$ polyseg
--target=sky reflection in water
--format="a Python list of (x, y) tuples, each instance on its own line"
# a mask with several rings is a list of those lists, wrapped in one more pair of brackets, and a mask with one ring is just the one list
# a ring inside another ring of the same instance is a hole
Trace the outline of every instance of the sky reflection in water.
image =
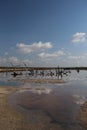
[[(86, 101), (87, 97), (86, 98), (87, 89), (84, 88), (86, 87), (85, 85), (81, 91), (80, 91), (79, 87), (82, 88), (80, 87), (82, 86), (77, 86), (77, 83), (73, 85), (75, 86), (68, 84), (60, 86), (56, 85), (42, 85), (38, 87), (36, 85), (33, 89), (33, 85), (29, 90), (26, 91), (26, 89), (18, 92), (14, 98), (14, 100), (16, 96), (16, 106), (17, 105), (18, 105), (24, 109), (27, 110), (41, 110), (45, 112), (51, 119), (51, 123), (58, 123), (62, 125), (64, 129), (70, 128), (71, 126), (77, 127), (76, 121), (75, 118), (76, 113), (80, 106), (81, 105)], [(80, 128), (77, 128), (77, 130), (80, 130)]]

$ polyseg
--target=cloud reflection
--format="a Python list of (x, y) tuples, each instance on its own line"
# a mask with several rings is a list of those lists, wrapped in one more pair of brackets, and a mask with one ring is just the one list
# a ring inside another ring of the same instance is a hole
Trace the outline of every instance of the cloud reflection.
[(86, 100), (85, 96), (75, 94), (74, 96), (73, 94), (74, 99), (74, 103), (78, 104), (76, 105), (80, 105), (84, 104), (84, 103)]
[(21, 93), (21, 92), (30, 91), (30, 92), (40, 94), (38, 95), (45, 94), (50, 94), (52, 90), (48, 88), (32, 88), (28, 89), (24, 89), (17, 91)]
[(34, 93), (36, 93), (40, 95), (41, 94), (50, 94), (52, 90), (47, 88), (41, 89), (43, 88), (39, 89), (41, 88), (37, 88), (33, 90), (30, 90)]

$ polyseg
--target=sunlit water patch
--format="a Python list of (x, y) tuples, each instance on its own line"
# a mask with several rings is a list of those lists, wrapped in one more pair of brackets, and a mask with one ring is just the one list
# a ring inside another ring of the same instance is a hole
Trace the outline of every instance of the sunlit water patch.
[(76, 70), (72, 70), (70, 75), (64, 78), (69, 81), (81, 80), (79, 81), (83, 80), (86, 80), (87, 76), (87, 71), (83, 70), (80, 70), (79, 74)]
[(22, 83), (21, 82), (17, 82), (13, 81), (15, 82), (11, 81), (0, 81), (0, 86), (9, 86), (7, 87), (11, 86), (15, 87), (14, 86), (18, 87), (22, 85)]

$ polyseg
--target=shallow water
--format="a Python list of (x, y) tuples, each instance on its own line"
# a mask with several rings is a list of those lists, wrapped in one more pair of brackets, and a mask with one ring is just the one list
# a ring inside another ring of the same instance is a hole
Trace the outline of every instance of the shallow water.
[(76, 119), (76, 117), (80, 108), (81, 105), (86, 101), (87, 101), (87, 81), (86, 77), (87, 75), (87, 71), (80, 71), (80, 73), (75, 72), (77, 71), (72, 71), (71, 75), (70, 75), (67, 77), (63, 77), (65, 81), (67, 81), (66, 83), (62, 84), (37, 84), (31, 83), (33, 84), (26, 83), (19, 85), (23, 88), (22, 90), (17, 92), (10, 97), (10, 104), (18, 111), (27, 116), (26, 117), (26, 118), (30, 123), (30, 114), (32, 118), (33, 117), (34, 117), (32, 121), (31, 122), (36, 123), (40, 122), (39, 118), (37, 117), (41, 114), (44, 113), (44, 117), (42, 118), (45, 118), (50, 117), (49, 124), (53, 124), (60, 125), (62, 130), (84, 130), (78, 123)]
[[(13, 106), (15, 106), (15, 108), (22, 112), (24, 112), (24, 114), (28, 114), (29, 111), (27, 110), (41, 110), (50, 117), (51, 120), (50, 123), (57, 123), (61, 125), (63, 130), (66, 129), (70, 129), (68, 130), (75, 128), (78, 130), (82, 130), (81, 129), (76, 120), (76, 115), (78, 111), (78, 110), (83, 103), (87, 100), (87, 86), (81, 82), (78, 82), (78, 86), (77, 87), (77, 82), (74, 83), (72, 83), (59, 86), (61, 85), (39, 85), (38, 88), (35, 86), (30, 86), (32, 87), (28, 89), (30, 90), (24, 90), (16, 93), (11, 97)], [(14, 100), (14, 104), (13, 102)], [(21, 109), (22, 108), (24, 109)]]

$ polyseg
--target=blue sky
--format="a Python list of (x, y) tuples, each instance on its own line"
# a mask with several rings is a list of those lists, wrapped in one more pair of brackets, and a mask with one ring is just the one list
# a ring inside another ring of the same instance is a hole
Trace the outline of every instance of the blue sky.
[(17, 64), (23, 65), (23, 62), (30, 66), (83, 66), (87, 66), (87, 0), (0, 0), (0, 65), (10, 65), (11, 61), (14, 65), (19, 65)]

